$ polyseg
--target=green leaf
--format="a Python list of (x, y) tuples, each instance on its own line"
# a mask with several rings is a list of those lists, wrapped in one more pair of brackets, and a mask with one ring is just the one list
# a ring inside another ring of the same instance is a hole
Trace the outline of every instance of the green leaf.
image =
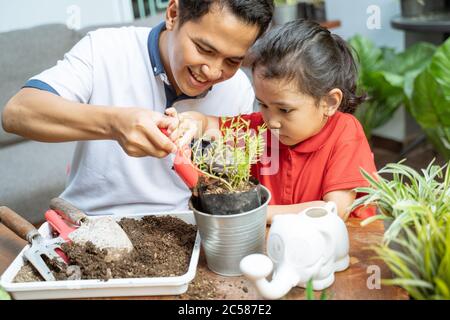
[(450, 38), (438, 49), (426, 69), (421, 72), (419, 76), (415, 79), (413, 92), (407, 105), (410, 112), (419, 124), (425, 131), (433, 144), (447, 159), (450, 159), (450, 61)]
[(306, 300), (315, 300), (313, 289), (312, 279), (311, 279), (307, 282), (306, 291)]
[(432, 57), (436, 50), (436, 46), (429, 43), (420, 42), (415, 44), (408, 48), (403, 52), (396, 55), (390, 55), (390, 58), (384, 59), (384, 63), (381, 69), (400, 75), (405, 75), (411, 72), (415, 73), (419, 72), (425, 68)]
[(0, 300), (9, 300), (11, 299), (9, 295), (5, 290), (4, 292), (4, 289), (0, 287)]
[(380, 64), (383, 54), (382, 50), (375, 45), (371, 40), (360, 35), (357, 35), (348, 40), (348, 42), (353, 49), (356, 55), (356, 59), (358, 62), (360, 69), (360, 73), (368, 72), (372, 70), (376, 70), (379, 68)]

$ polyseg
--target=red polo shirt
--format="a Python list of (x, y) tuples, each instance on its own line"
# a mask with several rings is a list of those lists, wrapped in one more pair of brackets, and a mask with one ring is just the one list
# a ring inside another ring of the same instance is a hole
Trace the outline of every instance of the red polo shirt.
[[(323, 129), (316, 135), (294, 146), (289, 147), (278, 141), (272, 145), (272, 139), (276, 139), (268, 129), (266, 152), (260, 161), (252, 169), (252, 175), (271, 191), (272, 196), (270, 205), (288, 205), (320, 200), (328, 193), (332, 191), (352, 189), (358, 187), (366, 187), (370, 184), (361, 176), (360, 167), (371, 173), (376, 173), (374, 158), (362, 127), (358, 120), (351, 114), (337, 112), (334, 116), (330, 117)], [(264, 123), (260, 112), (241, 116), (245, 120), (250, 120), (250, 128), (255, 129)], [(352, 216), (363, 218), (373, 215), (375, 211), (373, 207), (352, 213)]]

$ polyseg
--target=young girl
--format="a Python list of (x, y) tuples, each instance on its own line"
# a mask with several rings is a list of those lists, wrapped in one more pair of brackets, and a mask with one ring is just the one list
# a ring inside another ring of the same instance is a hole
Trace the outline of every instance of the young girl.
[[(344, 40), (315, 23), (307, 21), (294, 21), (272, 30), (256, 43), (251, 53), (253, 77), (256, 96), (260, 106), (260, 112), (242, 116), (244, 120), (249, 120), (251, 128), (255, 129), (265, 122), (270, 132), (267, 147), (270, 154), (279, 153), (279, 170), (266, 170), (275, 165), (263, 159), (252, 168), (252, 174), (272, 192), (268, 215), (269, 224), (273, 216), (277, 214), (299, 212), (307, 207), (324, 205), (324, 201), (333, 201), (337, 204), (339, 215), (345, 220), (351, 212), (347, 211), (357, 196), (352, 189), (369, 185), (360, 173), (360, 167), (373, 174), (376, 170), (373, 156), (361, 125), (352, 114), (364, 98), (356, 95), (357, 68), (351, 52)], [(178, 113), (181, 122), (178, 128), (172, 132), (172, 139), (191, 139), (197, 129), (207, 132), (218, 131), (223, 120), (194, 112)], [(373, 210), (359, 211), (351, 213), (362, 218), (374, 214)], [(176, 116), (176, 110), (168, 108), (167, 115)], [(278, 147), (274, 147), (270, 139), (279, 139)]]

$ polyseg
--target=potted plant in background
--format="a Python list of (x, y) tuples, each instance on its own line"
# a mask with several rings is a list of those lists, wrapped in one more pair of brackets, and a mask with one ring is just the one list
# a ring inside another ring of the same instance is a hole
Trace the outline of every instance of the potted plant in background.
[(355, 53), (359, 69), (358, 90), (367, 93), (367, 101), (362, 104), (357, 110), (355, 115), (362, 124), (368, 139), (372, 137), (372, 131), (386, 123), (393, 115), (398, 108), (404, 104), (405, 100), (405, 94), (410, 93), (416, 76), (426, 67), (430, 60), (436, 49), (434, 45), (426, 43), (419, 43), (400, 53), (395, 52), (394, 48), (383, 47), (379, 48), (370, 40), (359, 35), (357, 35), (348, 40)]
[(349, 41), (357, 56), (359, 67), (358, 89), (368, 93), (368, 100), (359, 107), (355, 114), (363, 126), (369, 140), (374, 129), (386, 123), (400, 106), (404, 105), (408, 111), (420, 126), (437, 151), (443, 155), (445, 159), (450, 160), (450, 100), (450, 39), (438, 47), (428, 43), (418, 43), (410, 47), (403, 52), (397, 53), (393, 48), (377, 47), (368, 39), (358, 35), (353, 37)]
[(274, 23), (280, 25), (297, 19), (298, 15), (298, 7), (297, 9), (298, 0), (275, 0), (275, 8), (273, 18)]
[[(389, 280), (382, 280), (384, 284), (398, 285), (404, 288), (413, 299), (450, 299), (450, 162), (444, 166), (437, 166), (432, 163), (420, 173), (401, 163), (387, 165), (379, 171), (376, 178), (364, 171), (362, 173), (369, 183), (371, 187), (354, 189), (355, 191), (365, 193), (364, 197), (357, 199), (351, 209), (364, 205), (375, 204), (379, 210), (379, 214), (363, 221), (362, 226), (379, 219), (387, 221), (386, 228), (382, 244), (373, 248), (376, 253), (387, 265), (394, 274), (394, 278)], [(391, 179), (383, 177), (384, 173), (391, 175)]]
[(264, 136), (268, 129), (264, 124), (255, 131), (250, 129), (249, 122), (239, 117), (228, 122), (224, 118), (221, 130), (221, 137), (213, 141), (204, 149), (204, 138), (198, 139), (192, 147), (193, 162), (201, 172), (202, 176), (196, 186), (190, 201), (190, 206), (194, 213), (205, 253), (208, 267), (218, 274), (230, 276), (241, 275), (239, 264), (242, 258), (253, 253), (263, 253), (264, 249), (267, 209), (270, 198), (270, 192), (256, 180), (251, 178), (251, 166), (259, 160), (265, 149), (265, 143)]
[(440, 153), (448, 160), (450, 160), (450, 60), (450, 39), (437, 49), (431, 60), (414, 80), (411, 86), (411, 90), (405, 90), (406, 96), (406, 100), (405, 105), (427, 136), (436, 149)]

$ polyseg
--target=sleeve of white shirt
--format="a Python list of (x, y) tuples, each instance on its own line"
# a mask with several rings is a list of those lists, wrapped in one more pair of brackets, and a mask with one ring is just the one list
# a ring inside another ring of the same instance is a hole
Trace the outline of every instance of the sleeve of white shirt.
[(26, 83), (24, 87), (31, 87), (56, 93), (62, 97), (74, 102), (87, 103), (90, 99), (93, 86), (93, 59), (91, 35), (89, 33), (73, 47), (69, 52), (65, 54), (63, 59), (57, 62), (55, 66), (33, 77)]

